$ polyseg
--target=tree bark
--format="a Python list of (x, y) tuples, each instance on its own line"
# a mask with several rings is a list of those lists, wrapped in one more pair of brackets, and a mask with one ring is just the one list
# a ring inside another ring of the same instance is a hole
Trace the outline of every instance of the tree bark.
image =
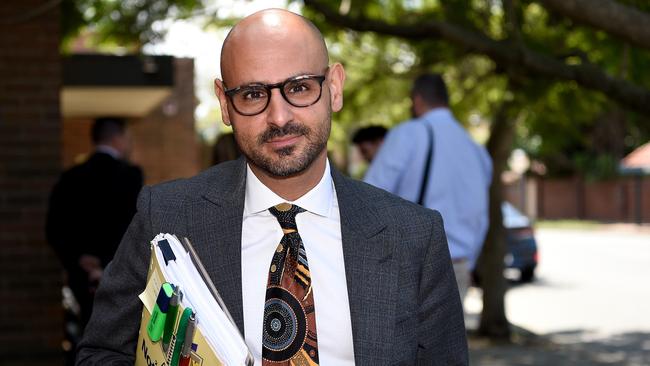
[(580, 23), (586, 24), (600, 30), (604, 31), (620, 38), (632, 44), (643, 48), (650, 49), (650, 15), (634, 8), (611, 0), (539, 0), (548, 9), (558, 13)]
[(478, 335), (507, 340), (510, 336), (510, 326), (505, 313), (505, 295), (507, 288), (507, 284), (503, 274), (506, 251), (505, 232), (501, 209), (501, 204), (503, 200), (503, 184), (501, 180), (501, 176), (505, 168), (514, 137), (514, 130), (516, 119), (512, 114), (515, 105), (515, 101), (504, 101), (495, 115), (487, 148), (493, 160), (493, 175), (489, 193), (490, 199), (490, 224), (483, 248), (476, 267), (483, 291), (483, 307), (478, 331)]
[(500, 69), (505, 70), (510, 77), (517, 79), (524, 71), (535, 77), (570, 81), (574, 81), (585, 88), (601, 92), (624, 105), (643, 113), (650, 113), (650, 90), (625, 80), (611, 76), (597, 66), (589, 64), (568, 65), (562, 60), (534, 50), (521, 43), (515, 45), (509, 40), (494, 40), (477, 30), (467, 29), (454, 24), (430, 19), (408, 24), (390, 24), (386, 22), (361, 16), (343, 15), (317, 0), (304, 0), (305, 5), (322, 15), (332, 24), (358, 31), (367, 31), (414, 40), (431, 39), (443, 39), (469, 52), (485, 55), (494, 61)]

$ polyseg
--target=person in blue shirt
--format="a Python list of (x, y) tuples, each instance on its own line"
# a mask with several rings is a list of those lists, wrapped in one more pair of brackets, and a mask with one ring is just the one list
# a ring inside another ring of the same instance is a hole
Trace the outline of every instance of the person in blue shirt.
[(426, 74), (415, 79), (411, 94), (413, 119), (403, 122), (390, 131), (364, 177), (364, 181), (414, 202), (419, 202), (427, 156), (431, 152), (428, 178), (423, 193), (422, 203), (425, 207), (438, 210), (442, 214), (461, 299), (465, 296), (470, 284), (470, 274), (480, 253), (489, 223), (489, 190), (492, 174), (492, 161), (485, 148), (475, 143), (449, 110), (447, 89), (442, 77), (436, 74)]

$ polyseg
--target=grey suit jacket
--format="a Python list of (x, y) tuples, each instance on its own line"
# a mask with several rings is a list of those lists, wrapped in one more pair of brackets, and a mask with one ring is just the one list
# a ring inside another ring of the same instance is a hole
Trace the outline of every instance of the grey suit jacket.
[[(357, 365), (468, 365), (468, 360), (463, 315), (440, 215), (364, 183), (352, 180), (332, 169), (332, 175), (339, 202), (343, 248), (352, 325), (355, 361)], [(195, 177), (144, 188), (139, 197), (138, 211), (122, 241), (113, 261), (107, 268), (96, 296), (93, 314), (78, 350), (77, 365), (133, 365), (142, 307), (138, 294), (144, 290), (150, 255), (149, 242), (161, 231), (189, 237), (243, 335), (244, 331), (241, 280), (241, 236), (246, 177), (245, 161), (241, 159), (218, 165)]]

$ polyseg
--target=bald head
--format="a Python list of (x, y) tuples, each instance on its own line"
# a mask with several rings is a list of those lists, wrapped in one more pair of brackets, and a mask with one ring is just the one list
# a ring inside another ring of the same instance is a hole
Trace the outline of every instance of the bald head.
[(303, 56), (318, 64), (318, 68), (325, 68), (329, 62), (327, 49), (322, 35), (312, 22), (299, 15), (283, 9), (266, 9), (253, 14), (238, 22), (230, 31), (223, 44), (221, 55), (221, 70), (224, 81), (228, 82), (230, 72), (235, 64), (250, 61), (244, 60), (240, 57), (247, 50), (254, 51), (245, 54), (260, 58), (275, 58), (290, 47), (295, 47), (303, 50)]
[(329, 64), (326, 46), (322, 36), (313, 24), (299, 15), (281, 9), (271, 9), (256, 13), (242, 20), (231, 30), (224, 43), (221, 56), (222, 78), (214, 81), (215, 93), (219, 99), (223, 123), (232, 126), (235, 138), (255, 175), (269, 188), (285, 199), (294, 200), (315, 186), (322, 177), (327, 161), (327, 141), (330, 133), (332, 113), (340, 111), (343, 105), (344, 67), (339, 63)]

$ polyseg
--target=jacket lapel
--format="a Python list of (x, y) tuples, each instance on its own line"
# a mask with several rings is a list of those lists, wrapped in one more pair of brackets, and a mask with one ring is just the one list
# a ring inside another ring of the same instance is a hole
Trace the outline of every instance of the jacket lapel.
[[(358, 190), (357, 185), (333, 168), (332, 174), (338, 198), (341, 222), (342, 242), (352, 326), (355, 358), (356, 364), (382, 364), (388, 362), (392, 351), (389, 346), (393, 337), (396, 307), (398, 262), (393, 255), (395, 240), (387, 234), (385, 219), (379, 215), (368, 197)], [(244, 335), (241, 275), (241, 234), (244, 203), (246, 167), (245, 160), (242, 158), (234, 162), (224, 164), (210, 171), (203, 184), (201, 197), (191, 203), (188, 214), (189, 220), (189, 237), (241, 333)]]
[(396, 240), (387, 234), (385, 218), (378, 214), (367, 194), (360, 192), (357, 185), (333, 169), (333, 177), (338, 198), (341, 222), (342, 241), (352, 325), (355, 360), (357, 364), (387, 364), (392, 353), (390, 346), (394, 333), (399, 263), (392, 255)]
[(208, 272), (242, 335), (244, 334), (243, 317), (241, 274), (241, 235), (245, 188), (245, 176), (246, 168), (245, 161), (243, 158), (231, 163), (223, 164), (217, 168), (213, 168), (206, 180), (200, 198), (192, 202), (188, 215), (190, 219), (189, 224), (190, 239), (193, 243)]

